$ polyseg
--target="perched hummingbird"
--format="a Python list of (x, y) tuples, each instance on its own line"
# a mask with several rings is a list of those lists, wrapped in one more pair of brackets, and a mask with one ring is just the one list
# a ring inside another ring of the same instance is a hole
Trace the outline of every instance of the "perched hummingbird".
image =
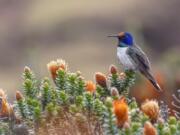
[(133, 36), (129, 33), (127, 32), (120, 32), (119, 34), (115, 35), (107, 36), (110, 37), (116, 37), (118, 40), (117, 51), (117, 55), (120, 62), (123, 66), (125, 69), (129, 70), (138, 71), (144, 75), (153, 85), (159, 92), (162, 91), (159, 85), (153, 76), (151, 72), (150, 62), (149, 61), (147, 56), (146, 55), (139, 46), (137, 46), (134, 42)]

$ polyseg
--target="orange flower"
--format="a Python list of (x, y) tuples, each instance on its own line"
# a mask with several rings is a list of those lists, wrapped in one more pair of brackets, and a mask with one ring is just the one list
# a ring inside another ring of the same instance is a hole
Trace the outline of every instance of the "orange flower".
[(57, 75), (57, 71), (61, 69), (62, 70), (67, 70), (67, 65), (64, 60), (60, 60), (62, 59), (59, 60), (59, 58), (57, 61), (51, 61), (51, 62), (47, 64), (48, 69), (50, 72), (53, 79), (54, 81), (56, 79)]
[(7, 99), (2, 98), (1, 101), (2, 99), (1, 104), (0, 116), (5, 117), (9, 115), (9, 105), (6, 100)]
[(117, 121), (117, 125), (122, 127), (123, 126), (126, 121), (127, 123), (129, 118), (128, 117), (128, 106), (126, 102), (124, 97), (123, 97), (120, 99), (114, 100), (113, 105), (114, 113), (116, 117)]
[(111, 65), (109, 69), (109, 71), (111, 74), (115, 74), (119, 71), (117, 71), (117, 67), (115, 65)]
[(154, 100), (147, 100), (141, 105), (141, 109), (152, 121), (156, 121), (158, 119), (160, 110), (159, 107), (158, 102)]
[(16, 100), (19, 101), (23, 99), (23, 96), (20, 91), (16, 91)]
[(155, 128), (150, 122), (146, 122), (144, 125), (144, 128), (143, 135), (157, 135), (157, 132)]
[(97, 84), (103, 87), (107, 87), (107, 80), (106, 76), (102, 73), (101, 72), (97, 72), (96, 74), (95, 72), (95, 79)]
[(85, 87), (87, 91), (91, 92), (91, 93), (95, 92), (96, 88), (96, 85), (91, 81), (87, 81), (86, 83), (86, 87)]

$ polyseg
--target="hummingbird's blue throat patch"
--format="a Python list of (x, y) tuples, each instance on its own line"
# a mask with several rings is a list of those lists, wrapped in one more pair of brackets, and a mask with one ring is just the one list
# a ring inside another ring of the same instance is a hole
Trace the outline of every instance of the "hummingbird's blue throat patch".
[(129, 45), (124, 44), (126, 43), (119, 42), (118, 45), (118, 47), (127, 47)]

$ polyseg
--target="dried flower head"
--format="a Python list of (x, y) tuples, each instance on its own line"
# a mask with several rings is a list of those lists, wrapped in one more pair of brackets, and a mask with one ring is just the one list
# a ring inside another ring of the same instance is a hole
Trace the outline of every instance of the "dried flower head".
[(129, 129), (130, 127), (130, 123), (129, 122), (125, 122), (123, 126), (124, 129)]
[(141, 109), (152, 121), (156, 121), (158, 119), (160, 111), (159, 106), (157, 101), (153, 100), (147, 100), (141, 105)]
[(81, 76), (82, 75), (81, 71), (78, 71), (76, 72), (77, 76)]
[(179, 113), (180, 105), (180, 89), (178, 89), (176, 94), (175, 92), (172, 96), (173, 97), (172, 106), (175, 108), (172, 110), (174, 114), (177, 119), (180, 119), (180, 111)]
[(120, 80), (121, 79), (125, 79), (126, 78), (126, 74), (123, 72), (122, 71), (119, 75)]
[(161, 119), (164, 119), (162, 120), (167, 121), (170, 113), (170, 110), (168, 106), (164, 101), (160, 101), (159, 104), (160, 111), (160, 115)]
[(156, 129), (150, 122), (146, 122), (144, 125), (143, 135), (157, 135), (157, 133)]
[(117, 125), (121, 127), (122, 126), (123, 126), (126, 121), (127, 123), (129, 118), (128, 117), (128, 106), (124, 97), (123, 97), (120, 99), (114, 100), (113, 105), (114, 114), (115, 114), (117, 121)]
[(25, 72), (30, 72), (32, 70), (27, 66), (25, 66), (24, 71)]
[(95, 92), (96, 88), (96, 85), (91, 81), (86, 81), (86, 86), (85, 84), (86, 91), (89, 91), (91, 93)]
[(50, 72), (53, 79), (54, 81), (56, 79), (57, 75), (57, 71), (60, 70), (65, 70), (66, 72), (67, 68), (67, 65), (64, 60), (60, 60), (62, 59), (59, 60), (59, 58), (57, 61), (51, 61), (51, 62), (47, 64), (48, 69)]
[(9, 114), (12, 118), (14, 116), (14, 112), (13, 107), (10, 103), (9, 106)]
[(59, 67), (60, 68), (64, 70), (67, 70), (68, 66), (66, 62), (65, 61), (61, 59), (57, 59), (57, 63)]
[(159, 119), (158, 117), (157, 123), (162, 125), (166, 122), (165, 121), (164, 119), (160, 117)]
[(6, 99), (6, 95), (3, 89), (0, 89), (0, 97)]
[(96, 74), (95, 72), (95, 79), (97, 84), (103, 87), (107, 87), (107, 80), (106, 76), (102, 73), (101, 72), (97, 72)]
[(120, 96), (118, 91), (116, 87), (112, 87), (111, 90), (111, 96), (119, 98), (119, 96)]
[(117, 72), (117, 67), (115, 65), (111, 65), (109, 69), (109, 72), (112, 74), (117, 74), (118, 70)]
[(16, 91), (16, 100), (19, 101), (23, 99), (23, 96), (20, 91)]

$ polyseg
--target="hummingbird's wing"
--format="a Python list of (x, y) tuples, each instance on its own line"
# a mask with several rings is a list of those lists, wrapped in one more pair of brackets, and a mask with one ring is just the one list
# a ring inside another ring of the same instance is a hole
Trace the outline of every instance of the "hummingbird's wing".
[(133, 63), (136, 67), (136, 69), (140, 71), (143, 75), (149, 79), (149, 80), (159, 92), (160, 90), (161, 92), (161, 88), (160, 87), (151, 73), (150, 63), (147, 56), (146, 55), (141, 49), (142, 48), (137, 47), (136, 45), (133, 46), (128, 48), (126, 52), (132, 61)]
[(130, 58), (137, 68), (138, 70), (142, 69), (140, 70), (150, 70), (150, 63), (147, 56), (146, 55), (142, 50), (142, 49), (135, 45), (132, 45), (134, 46), (128, 48), (126, 52)]

